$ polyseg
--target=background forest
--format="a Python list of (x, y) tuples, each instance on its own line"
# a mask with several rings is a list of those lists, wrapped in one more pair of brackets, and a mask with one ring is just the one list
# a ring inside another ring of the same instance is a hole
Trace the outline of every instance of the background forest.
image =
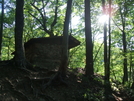
[[(90, 0), (91, 29), (92, 33), (93, 57), (93, 69), (95, 74), (100, 75), (107, 77), (112, 89), (119, 90), (122, 86), (127, 91), (132, 94), (134, 87), (134, 18), (134, 1), (132, 0), (103, 0)], [(33, 38), (45, 37), (62, 36), (63, 32), (64, 21), (65, 17), (67, 0), (25, 0), (24, 9), (24, 20), (23, 41), (26, 42), (30, 39)], [(74, 48), (69, 51), (69, 68), (77, 69), (80, 68), (85, 68), (86, 60), (86, 44), (85, 37), (86, 39), (85, 32), (85, 21), (84, 8), (85, 10), (84, 0), (73, 0), (72, 5), (71, 18), (69, 28), (69, 34), (78, 39), (81, 43), (80, 45)], [(12, 52), (16, 51), (15, 50), (15, 40), (14, 36), (15, 22), (15, 14), (16, 2), (13, 0), (0, 0), (0, 37), (2, 38), (0, 43), (1, 45), (0, 50), (1, 50), (0, 54), (0, 58), (2, 61), (9, 60), (13, 58)], [(98, 99), (93, 101), (99, 101)]]

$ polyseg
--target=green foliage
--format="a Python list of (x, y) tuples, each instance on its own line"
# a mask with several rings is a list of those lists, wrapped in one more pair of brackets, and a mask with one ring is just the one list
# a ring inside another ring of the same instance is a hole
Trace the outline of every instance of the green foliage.
[(69, 62), (69, 67), (74, 68), (78, 68), (79, 67), (84, 68), (85, 64), (85, 49), (84, 45), (85, 47), (85, 43), (83, 39), (84, 38), (82, 38), (77, 39), (81, 41), (81, 42), (80, 46), (78, 46), (70, 50), (69, 57), (70, 55), (69, 59), (70, 63)]

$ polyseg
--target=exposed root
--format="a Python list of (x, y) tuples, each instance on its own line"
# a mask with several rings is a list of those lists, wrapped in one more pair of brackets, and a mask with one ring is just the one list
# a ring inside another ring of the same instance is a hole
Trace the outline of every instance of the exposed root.
[(0, 67), (10, 64), (11, 60), (6, 60), (4, 61), (0, 61)]
[(68, 84), (64, 81), (64, 77), (62, 76), (60, 72), (57, 72), (59, 73), (55, 73), (57, 74), (55, 75), (51, 78), (50, 78), (49, 82), (43, 85), (42, 88), (43, 90), (49, 86), (52, 85), (59, 85), (64, 84), (62, 85), (68, 86)]
[(1, 82), (1, 84), (4, 84), (2, 86), (3, 88), (1, 92), (1, 96), (0, 97), (2, 96), (4, 97), (0, 99), (1, 100), (2, 100), (6, 98), (3, 98), (8, 96), (9, 98), (8, 94), (11, 94), (14, 99), (18, 99), (20, 101), (30, 101), (28, 97), (23, 93), (19, 90), (16, 90), (14, 87), (14, 86), (11, 81), (7, 78), (3, 79)]
[(25, 59), (23, 60), (18, 60), (16, 61), (14, 57), (12, 60), (11, 58), (11, 61), (12, 65), (18, 68), (23, 69), (28, 71), (29, 70), (35, 72), (37, 71), (34, 69), (32, 64)]
[(19, 61), (19, 63), (17, 63), (14, 59), (14, 58), (10, 60), (0, 61), (0, 68), (2, 68), (6, 66), (10, 66), (15, 67), (28, 72), (37, 72), (34, 68), (32, 64), (26, 60)]

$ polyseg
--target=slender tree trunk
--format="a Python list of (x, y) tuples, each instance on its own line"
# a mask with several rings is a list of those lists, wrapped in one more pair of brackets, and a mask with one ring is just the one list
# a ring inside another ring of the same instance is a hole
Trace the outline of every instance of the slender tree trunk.
[(133, 60), (132, 53), (132, 46), (130, 46), (130, 53), (129, 58), (130, 62), (129, 69), (130, 73), (129, 74), (130, 81), (132, 81), (132, 74), (133, 76), (132, 71), (132, 64), (133, 66), (132, 62), (133, 64), (132, 58)]
[(66, 13), (64, 25), (63, 35), (63, 39), (62, 43), (63, 41), (62, 46), (62, 56), (61, 59), (62, 57), (60, 68), (59, 66), (59, 71), (61, 75), (61, 76), (65, 76), (66, 75), (66, 71), (68, 62), (68, 38), (69, 36), (68, 35), (69, 25), (71, 14), (72, 0), (68, 0), (67, 4), (67, 8)]
[[(124, 65), (123, 71), (124, 75), (123, 76), (123, 84), (128, 81), (128, 74), (127, 61), (127, 55), (126, 54), (127, 50), (126, 46), (127, 48), (126, 42), (127, 44), (126, 39), (125, 27), (125, 23), (126, 19), (125, 21), (126, 17), (125, 19), (126, 16), (127, 8), (128, 7), (124, 6), (124, 11), (122, 14), (121, 8), (120, 6), (120, 11), (122, 23), (123, 28), (122, 31), (122, 35), (123, 49), (123, 58), (124, 56), (123, 63), (123, 67)], [(125, 3), (126, 3), (126, 2), (125, 1)]]
[[(132, 63), (132, 78), (133, 82), (131, 86), (132, 89), (134, 89), (134, 60)], [(134, 55), (132, 55), (132, 58), (134, 58)], [(132, 52), (132, 54), (133, 54), (133, 53)]]
[[(108, 52), (107, 41), (107, 25), (105, 20), (104, 25), (104, 66), (105, 70), (104, 68), (105, 76), (104, 84), (105, 86), (105, 93), (104, 91), (105, 97), (105, 101), (111, 100), (109, 99), (109, 95), (111, 94), (111, 88), (109, 79), (110, 77), (110, 55), (111, 45), (111, 41), (110, 26), (110, 17), (109, 19), (109, 50)], [(105, 14), (106, 14), (105, 1), (106, 0), (102, 0), (103, 12)], [(109, 6), (110, 4), (109, 8), (110, 6), (109, 10), (111, 7), (111, 1), (109, 1)], [(111, 13), (110, 11), (109, 14)]]
[(97, 56), (101, 48), (104, 43), (104, 41), (99, 47), (93, 60), (93, 62), (95, 62), (97, 58)]
[(2, 4), (1, 19), (0, 28), (0, 61), (2, 57), (2, 52), (1, 54), (2, 48), (2, 40), (3, 30), (3, 26), (4, 14), (4, 0), (2, 0), (1, 4)]
[(25, 67), (26, 63), (25, 61), (24, 48), (22, 40), (23, 38), (23, 31), (24, 21), (23, 12), (24, 0), (19, 1), (21, 0), (16, 0), (16, 8), (15, 23), (15, 60), (16, 66), (21, 67), (21, 68)]
[(123, 65), (124, 66), (123, 71), (124, 75), (123, 76), (123, 84), (128, 81), (128, 71), (127, 64), (127, 60), (126, 51), (127, 53), (126, 44), (126, 39), (125, 26), (125, 21), (123, 25), (123, 30), (122, 34), (123, 34), (122, 38), (123, 44), (123, 54), (124, 58)]
[(123, 65), (124, 66), (123, 70), (124, 74), (123, 79), (123, 84), (128, 81), (128, 71), (127, 64), (127, 60), (126, 51), (127, 53), (126, 46), (126, 35), (124, 31), (123, 32), (123, 54), (124, 58)]
[(107, 70), (108, 74), (107, 72), (108, 80), (109, 82), (110, 76), (110, 66), (111, 52), (111, 0), (109, 0), (109, 24), (108, 22), (109, 26), (108, 24), (109, 32), (108, 31), (109, 35), (109, 42), (108, 55), (108, 63)]
[[(108, 68), (107, 67), (108, 65), (107, 56), (108, 58), (107, 53), (107, 25), (105, 20), (103, 29), (104, 31), (104, 66), (105, 70), (104, 68), (105, 72), (104, 70), (105, 74), (105, 81), (108, 81)], [(105, 8), (105, 0), (102, 0), (103, 11), (104, 15), (106, 11)]]
[(85, 65), (86, 71), (86, 76), (91, 77), (93, 74), (94, 76), (93, 62), (93, 47), (92, 38), (91, 23), (90, 7), (90, 0), (85, 0), (85, 34), (86, 48), (86, 67)]

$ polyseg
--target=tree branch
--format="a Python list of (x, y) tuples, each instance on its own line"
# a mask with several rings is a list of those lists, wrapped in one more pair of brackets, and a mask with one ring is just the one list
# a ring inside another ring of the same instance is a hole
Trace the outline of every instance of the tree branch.
[[(39, 8), (35, 6), (35, 5), (31, 3), (31, 4), (40, 14), (42, 18), (42, 24), (41, 24), (45, 32), (49, 34), (49, 36), (51, 32), (48, 30), (47, 31), (46, 22), (46, 16), (47, 15), (43, 15)], [(43, 13), (45, 14), (45, 12)], [(40, 20), (40, 22), (41, 22), (41, 21)]]
[(57, 18), (58, 8), (58, 0), (56, 0), (55, 12), (55, 16), (53, 21), (51, 25), (51, 29), (53, 29), (53, 28), (57, 22)]
[(117, 24), (114, 20), (113, 18), (112, 20), (114, 23), (118, 28), (121, 32), (123, 31)]
[(95, 62), (96, 59), (99, 52), (101, 48), (104, 43), (104, 40), (101, 45), (100, 45), (96, 54), (93, 60)]
[(42, 27), (43, 25), (43, 24), (40, 19), (39, 19), (34, 15), (29, 12), (28, 12), (31, 16), (37, 20), (41, 25)]
[(49, 1), (50, 0), (47, 0), (45, 4), (44, 5), (44, 0), (42, 0), (43, 8), (44, 16), (46, 16), (46, 12), (44, 8), (45, 8)]

